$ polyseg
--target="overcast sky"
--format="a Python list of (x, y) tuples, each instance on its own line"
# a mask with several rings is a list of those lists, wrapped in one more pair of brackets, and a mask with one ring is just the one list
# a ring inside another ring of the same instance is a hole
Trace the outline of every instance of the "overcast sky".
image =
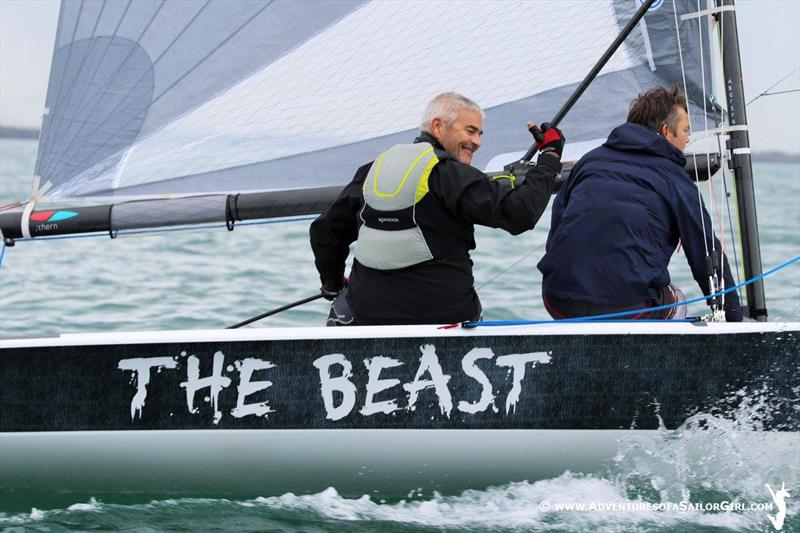
[[(0, 125), (39, 128), (47, 85), (58, 14), (58, 0), (0, 0)], [(737, 12), (746, 96), (749, 101), (800, 66), (800, 0), (737, 0)], [(759, 151), (774, 150), (800, 153), (800, 92), (763, 97), (751, 104), (747, 110), (752, 148)], [(772, 91), (800, 89), (800, 72), (795, 72), (776, 87)]]

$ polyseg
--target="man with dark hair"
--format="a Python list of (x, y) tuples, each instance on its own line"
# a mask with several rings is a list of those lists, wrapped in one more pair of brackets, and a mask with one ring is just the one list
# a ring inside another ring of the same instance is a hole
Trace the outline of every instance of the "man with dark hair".
[[(327, 325), (441, 324), (480, 319), (481, 305), (473, 285), (472, 264), (469, 253), (475, 246), (473, 224), (501, 228), (514, 235), (533, 228), (548, 204), (555, 178), (561, 167), (560, 159), (565, 140), (559, 130), (542, 125), (541, 131), (529, 123), (541, 153), (536, 166), (529, 169), (523, 181), (511, 186), (503, 180), (495, 181), (470, 165), (473, 154), (481, 145), (483, 111), (474, 102), (458, 94), (450, 92), (438, 95), (428, 105), (423, 115), (422, 132), (413, 143), (393, 146), (359, 169), (331, 207), (311, 224), (311, 244), (322, 283), (321, 292), (333, 302)], [(357, 240), (349, 284), (345, 289), (344, 270), (350, 244)]]
[[(707, 259), (722, 249), (714, 235), (709, 216), (694, 184), (684, 167), (686, 162), (683, 152), (689, 140), (689, 124), (686, 99), (677, 87), (670, 89), (657, 87), (639, 95), (632, 103), (626, 123), (614, 129), (605, 143), (580, 159), (554, 201), (551, 227), (544, 256), (537, 266), (543, 275), (542, 297), (548, 312), (555, 318), (588, 316), (640, 309), (674, 303), (684, 299), (681, 292), (670, 283), (668, 264), (680, 241), (694, 277), (705, 295), (710, 295), (710, 278), (720, 273), (709, 271)], [(725, 294), (724, 308), (726, 321), (742, 321), (742, 313), (737, 293)], [(674, 307), (666, 310), (635, 314), (620, 318), (676, 318)], [(735, 285), (725, 256), (721, 263), (726, 288)]]

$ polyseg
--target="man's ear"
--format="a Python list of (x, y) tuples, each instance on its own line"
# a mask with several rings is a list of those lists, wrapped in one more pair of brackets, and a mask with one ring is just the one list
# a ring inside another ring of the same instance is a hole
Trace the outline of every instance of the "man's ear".
[(664, 121), (659, 129), (659, 132), (663, 137), (668, 138), (668, 133), (672, 133), (671, 132), (667, 123), (665, 122)]
[(437, 140), (440, 139), (443, 132), (444, 124), (443, 120), (439, 117), (434, 117), (431, 122), (430, 127), (430, 132)]

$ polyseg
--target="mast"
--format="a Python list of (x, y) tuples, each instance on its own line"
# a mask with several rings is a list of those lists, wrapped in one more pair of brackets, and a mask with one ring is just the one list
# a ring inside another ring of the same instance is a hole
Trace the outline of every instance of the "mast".
[[(762, 274), (762, 267), (749, 139), (749, 134), (746, 128), (736, 130), (735, 126), (746, 126), (747, 123), (736, 18), (733, 0), (715, 0), (717, 7), (725, 9), (721, 12), (722, 21), (721, 32), (723, 51), (722, 58), (729, 123), (732, 128), (728, 145), (731, 155), (729, 165), (734, 174), (739, 223), (742, 239), (743, 266), (746, 279), (751, 279)], [(746, 287), (748, 313), (750, 317), (760, 321), (767, 321), (767, 312), (763, 282), (760, 280)]]

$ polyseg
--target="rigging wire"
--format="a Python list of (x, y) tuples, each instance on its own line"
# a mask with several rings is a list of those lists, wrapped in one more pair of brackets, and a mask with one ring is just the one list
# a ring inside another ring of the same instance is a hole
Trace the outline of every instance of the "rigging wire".
[[(693, 131), (691, 113), (688, 113), (688, 94), (685, 69), (685, 65), (683, 57), (680, 30), (680, 26), (677, 14), (676, 1), (672, 1), (675, 24), (676, 36), (678, 47), (680, 68), (683, 86), (683, 92), (687, 100), (687, 114), (690, 126), (690, 130)], [(700, 211), (700, 215), (703, 238), (704, 249), (706, 257), (710, 257), (708, 246), (708, 242), (705, 225), (705, 218), (703, 214), (703, 208), (702, 197), (699, 185), (697, 189), (698, 207)], [(716, 288), (713, 282), (712, 273), (708, 272), (708, 278), (709, 286), (712, 291)], [(695, 168), (697, 168), (696, 161), (696, 155), (693, 153)], [(713, 231), (713, 224), (710, 219), (709, 222)], [(703, 91), (703, 97), (705, 103), (705, 91)]]
[(524, 261), (535, 252), (539, 251), (545, 247), (546, 243), (532, 249), (505, 269), (503, 270), (487, 281), (476, 287), (475, 290), (479, 290), (495, 281), (496, 279), (505, 274), (510, 270), (518, 265)]
[[(714, 188), (711, 174), (710, 155), (706, 150), (707, 179), (709, 194), (711, 201), (711, 210), (709, 224), (711, 230), (712, 270), (709, 274), (710, 289), (712, 292), (720, 287), (724, 287), (724, 247), (719, 253), (719, 280), (716, 276), (714, 261), (717, 259), (716, 240), (713, 233), (715, 213), (717, 214), (717, 206), (714, 200)], [(704, 130), (708, 132), (707, 91), (706, 84), (703, 39), (703, 25), (704, 17), (697, 17), (698, 29), (698, 35), (702, 92), (703, 112)], [(719, 215), (720, 227), (720, 241), (722, 249), (724, 241), (724, 234), (723, 219)], [(700, 205), (700, 217), (705, 227), (701, 200)], [(725, 298), (724, 294), (719, 302), (724, 310)], [(701, 12), (700, 0), (697, 0), (697, 11)], [(698, 195), (701, 189), (698, 185)], [(693, 155), (695, 162), (697, 158)]]
[[(705, 301), (732, 292), (770, 276), (800, 261), (800, 256), (797, 256), (761, 274), (735, 286), (710, 294), (684, 301), (641, 309), (600, 315), (548, 320), (513, 321), (509, 320), (464, 322), (460, 325), (465, 328), (473, 328), (479, 326), (501, 326), (526, 325), (581, 322), (593, 322), (650, 312), (663, 310)], [(663, 323), (692, 321), (690, 319), (665, 320), (654, 320)]]
[(763, 92), (758, 95), (745, 104), (746, 107), (763, 96), (766, 96), (774, 94), (782, 94), (788, 92), (795, 92), (800, 91), (800, 89), (796, 89), (787, 91), (783, 91), (774, 93), (769, 93), (770, 90), (775, 87), (788, 78), (792, 75), (800, 70), (800, 65), (798, 67), (775, 83)]
[(29, 202), (23, 202), (17, 201), (1, 206), (0, 207), (0, 211), (3, 211), (26, 205)]
[(788, 318), (800, 317), (800, 307), (800, 303), (790, 314), (789, 312)]
[(789, 93), (800, 92), (800, 89), (793, 89), (789, 90), (780, 91), (764, 93), (763, 92), (762, 96), (769, 96), (785, 94)]

